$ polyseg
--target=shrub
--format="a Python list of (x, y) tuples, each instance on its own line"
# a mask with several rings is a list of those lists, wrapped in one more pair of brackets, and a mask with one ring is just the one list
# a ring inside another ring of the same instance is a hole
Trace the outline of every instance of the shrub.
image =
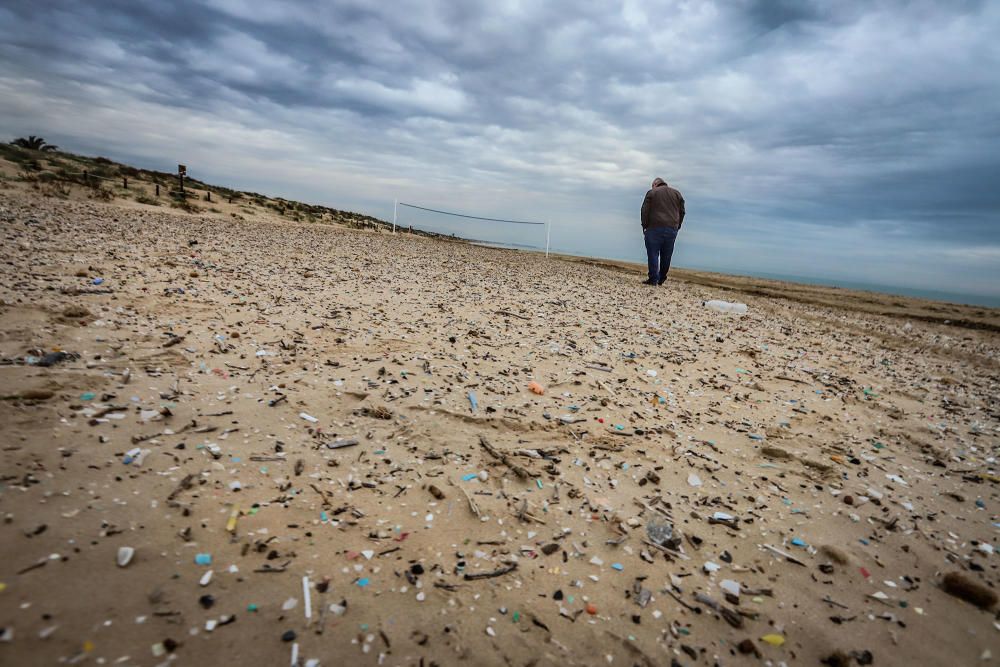
[(115, 197), (114, 193), (109, 189), (99, 183), (91, 187), (89, 194), (88, 193), (89, 198), (96, 199), (102, 201), (113, 201)]

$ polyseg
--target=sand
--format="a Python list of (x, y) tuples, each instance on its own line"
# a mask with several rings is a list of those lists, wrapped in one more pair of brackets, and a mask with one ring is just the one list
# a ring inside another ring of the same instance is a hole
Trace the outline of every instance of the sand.
[[(0, 664), (199, 664), (258, 665), (302, 664), (501, 665), (819, 664), (995, 664), (1000, 651), (1000, 624), (993, 614), (942, 590), (943, 577), (953, 572), (994, 591), (1000, 581), (997, 570), (998, 333), (889, 311), (786, 298), (688, 279), (649, 289), (623, 268), (416, 237), (279, 221), (262, 215), (192, 214), (152, 207), (54, 198), (9, 185), (0, 192), (5, 279), (0, 290), (0, 472)], [(742, 318), (706, 310), (702, 300), (736, 297), (750, 307)], [(30, 364), (53, 350), (72, 354), (48, 367)], [(674, 527), (668, 546), (654, 542), (656, 522)], [(135, 549), (126, 567), (116, 563), (121, 547)]]

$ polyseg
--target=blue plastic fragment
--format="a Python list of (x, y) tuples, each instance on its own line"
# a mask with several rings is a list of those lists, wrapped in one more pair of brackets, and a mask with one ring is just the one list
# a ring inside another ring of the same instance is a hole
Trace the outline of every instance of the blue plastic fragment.
[(791, 544), (801, 547), (806, 547), (807, 543), (800, 538), (796, 537), (791, 540)]
[(470, 481), (477, 478), (478, 477), (477, 473), (468, 473), (464, 475), (463, 474), (462, 479), (464, 481)]
[(475, 412), (478, 410), (478, 402), (474, 392), (468, 392), (468, 398), (472, 411)]
[(621, 563), (614, 563), (610, 566), (614, 569), (618, 571), (623, 571), (624, 567)]
[(211, 554), (205, 553), (198, 553), (195, 557), (195, 563), (199, 565), (210, 565), (212, 562), (212, 558)]

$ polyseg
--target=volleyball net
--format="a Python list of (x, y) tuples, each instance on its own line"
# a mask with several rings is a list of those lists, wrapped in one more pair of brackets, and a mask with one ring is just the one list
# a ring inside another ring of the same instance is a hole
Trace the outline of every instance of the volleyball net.
[[(474, 243), (495, 246), (542, 250), (548, 258), (551, 233), (551, 226), (549, 222), (503, 219), (449, 211), (398, 201), (394, 202), (393, 233), (398, 229), (412, 229), (457, 238)], [(544, 245), (539, 235), (544, 233)]]

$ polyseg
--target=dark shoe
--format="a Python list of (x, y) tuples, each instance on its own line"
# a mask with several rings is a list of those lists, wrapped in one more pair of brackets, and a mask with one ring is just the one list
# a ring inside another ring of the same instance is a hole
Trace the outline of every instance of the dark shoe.
[(662, 286), (666, 281), (666, 279), (662, 279), (664, 280), (660, 280), (657, 284), (658, 286)]
[(652, 286), (657, 286), (658, 283), (654, 281), (648, 279), (644, 281), (640, 284)]

